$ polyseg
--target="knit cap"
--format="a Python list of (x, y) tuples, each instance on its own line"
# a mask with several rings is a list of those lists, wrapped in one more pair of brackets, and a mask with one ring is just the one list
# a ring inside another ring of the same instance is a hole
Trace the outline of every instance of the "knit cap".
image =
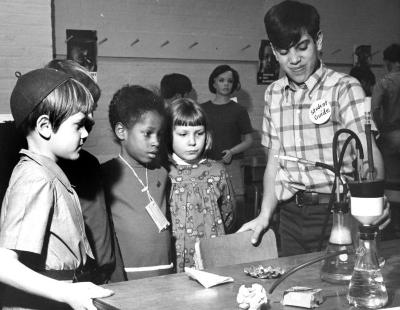
[(56, 88), (71, 78), (71, 76), (63, 72), (54, 69), (46, 68), (34, 70), (22, 75), (18, 72), (15, 73), (18, 79), (16, 84), (11, 94), (10, 103), (11, 112), (15, 122), (16, 127), (19, 127), (25, 119), (35, 108), (44, 99)]

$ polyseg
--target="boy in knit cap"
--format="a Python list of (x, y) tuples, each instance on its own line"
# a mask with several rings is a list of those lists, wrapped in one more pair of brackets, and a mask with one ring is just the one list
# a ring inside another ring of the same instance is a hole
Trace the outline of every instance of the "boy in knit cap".
[(0, 281), (6, 284), (0, 293), (0, 305), (5, 309), (65, 309), (68, 305), (74, 309), (96, 309), (92, 303), (92, 298), (109, 296), (112, 292), (88, 283), (71, 284), (85, 264), (88, 257), (93, 257), (84, 229), (82, 214), (78, 198), (65, 175), (56, 163), (60, 159), (77, 159), (81, 148), (88, 135), (85, 125), (93, 109), (93, 100), (91, 94), (83, 85), (61, 71), (45, 68), (31, 71), (24, 75), (18, 75), (18, 80), (11, 95), (10, 106), (16, 125), (26, 137), (28, 149), (20, 152), (20, 160), (14, 169), (1, 209), (0, 228)]

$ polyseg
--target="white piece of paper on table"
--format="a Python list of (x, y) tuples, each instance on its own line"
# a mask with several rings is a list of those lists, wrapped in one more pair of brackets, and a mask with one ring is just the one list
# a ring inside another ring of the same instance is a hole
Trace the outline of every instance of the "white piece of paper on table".
[(196, 280), (206, 288), (209, 288), (216, 285), (226, 283), (232, 282), (235, 280), (231, 277), (228, 277), (222, 276), (207, 272), (198, 270), (191, 268), (185, 267), (185, 271), (188, 275), (190, 277)]

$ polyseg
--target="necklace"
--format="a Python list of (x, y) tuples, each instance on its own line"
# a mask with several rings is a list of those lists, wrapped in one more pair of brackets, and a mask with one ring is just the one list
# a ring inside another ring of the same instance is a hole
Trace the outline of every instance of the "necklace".
[(154, 201), (154, 200), (150, 193), (148, 185), (148, 174), (147, 165), (145, 168), (146, 182), (146, 186), (144, 183), (140, 178), (134, 169), (129, 163), (129, 162), (124, 159), (121, 154), (119, 154), (119, 158), (124, 162), (133, 173), (136, 178), (138, 181), (142, 186), (141, 192), (146, 192), (147, 195), (150, 201)]
[(145, 167), (146, 175), (146, 186), (143, 182), (138, 175), (133, 167), (123, 158), (121, 154), (119, 154), (119, 158), (128, 166), (143, 188), (142, 188), (141, 192), (146, 192), (147, 195), (149, 200), (149, 203), (145, 208), (148, 213), (160, 232), (161, 232), (167, 229), (167, 228), (170, 224), (163, 213), (158, 206), (156, 202), (151, 195), (149, 191), (147, 166)]

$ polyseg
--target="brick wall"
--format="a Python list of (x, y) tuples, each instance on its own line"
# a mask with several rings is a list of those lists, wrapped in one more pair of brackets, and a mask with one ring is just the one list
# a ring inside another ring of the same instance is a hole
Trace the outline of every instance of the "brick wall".
[(51, 13), (51, 0), (2, 0), (0, 3), (0, 114), (10, 113), (9, 104), (9, 100), (12, 89), (16, 82), (15, 71), (19, 71), (23, 73), (41, 66), (52, 59), (52, 36)]

